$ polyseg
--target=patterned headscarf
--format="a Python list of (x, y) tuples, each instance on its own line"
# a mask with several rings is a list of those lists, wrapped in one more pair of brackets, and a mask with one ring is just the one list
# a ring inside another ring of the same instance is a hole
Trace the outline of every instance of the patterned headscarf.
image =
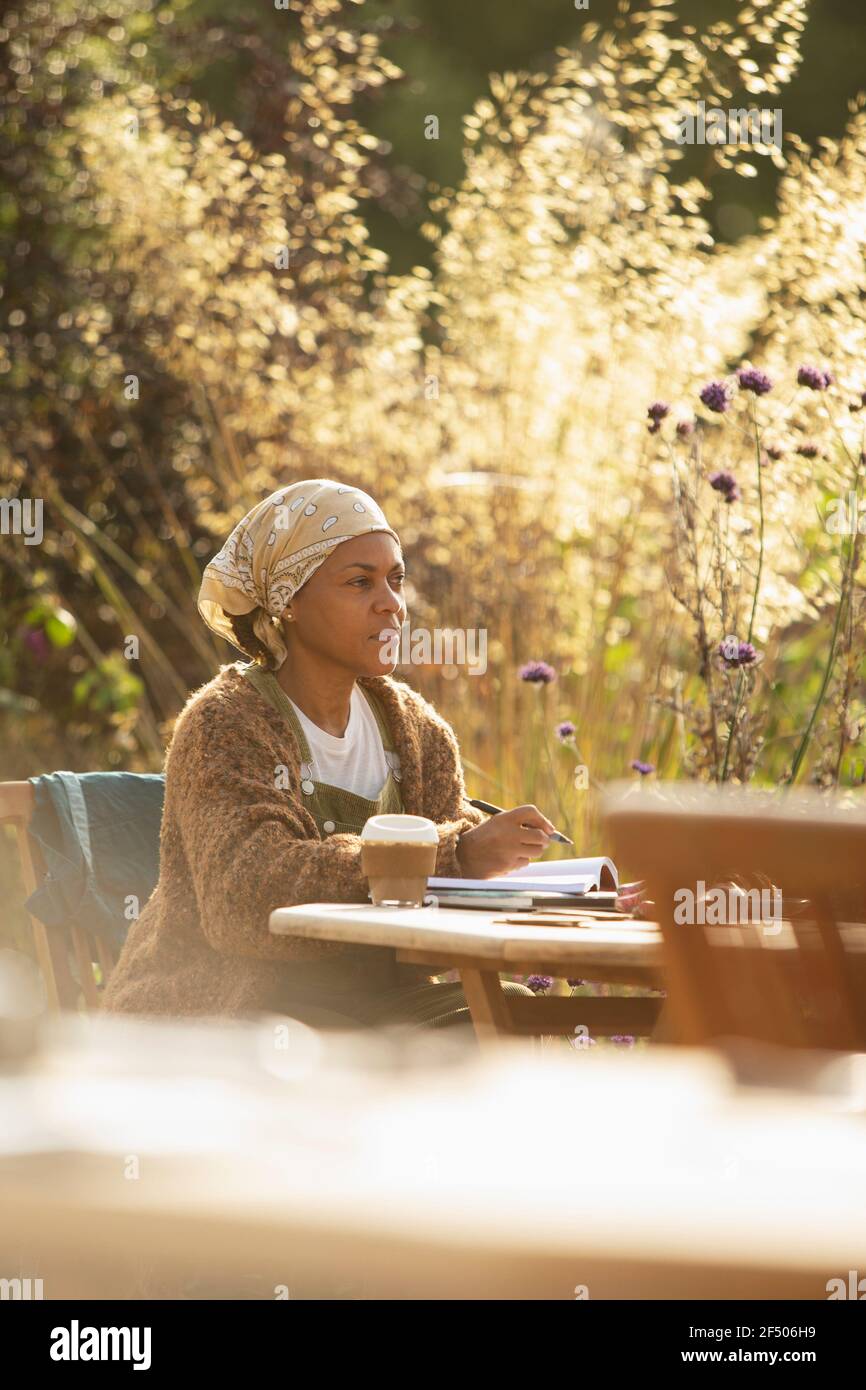
[(238, 523), (217, 555), (206, 565), (197, 603), (199, 613), (213, 631), (237, 646), (229, 618), (259, 609), (253, 624), (255, 633), (281, 666), (288, 653), (278, 623), (290, 599), (341, 542), (372, 531), (387, 531), (399, 541), (376, 502), (364, 492), (326, 479), (312, 479), (281, 488), (257, 504)]

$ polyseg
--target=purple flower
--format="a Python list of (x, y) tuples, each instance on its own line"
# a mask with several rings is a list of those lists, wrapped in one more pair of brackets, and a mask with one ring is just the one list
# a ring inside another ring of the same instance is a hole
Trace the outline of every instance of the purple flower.
[(25, 645), (38, 662), (44, 662), (50, 656), (50, 645), (43, 629), (39, 628), (28, 628), (25, 633), (23, 639)]
[(576, 725), (571, 721), (564, 721), (556, 726), (556, 735), (559, 740), (564, 743), (572, 739), (576, 731)]
[(811, 441), (807, 441), (800, 444), (796, 449), (796, 453), (807, 459), (812, 459), (818, 456), (820, 451), (818, 445)]
[(768, 458), (772, 460), (777, 461), (783, 457), (783, 451), (780, 447), (773, 445), (766, 445), (765, 451)]
[(722, 494), (726, 503), (730, 504), (740, 499), (741, 493), (735, 477), (729, 472), (721, 470), (710, 475), (708, 480), (712, 488)]
[(691, 436), (694, 431), (695, 425), (694, 420), (682, 420), (677, 422), (676, 429), (677, 435), (682, 438), (687, 438)]
[(573, 988), (581, 986), (587, 982), (582, 979), (567, 977), (567, 984)]
[(518, 671), (518, 675), (521, 680), (532, 683), (545, 685), (550, 683), (556, 679), (556, 672), (551, 666), (542, 661), (532, 661), (523, 665)]
[(741, 390), (749, 391), (758, 396), (765, 395), (772, 390), (773, 384), (770, 378), (760, 370), (752, 368), (748, 368), (738, 371), (738, 383)]
[(754, 664), (758, 659), (758, 654), (752, 643), (739, 641), (733, 643), (730, 639), (726, 639), (717, 646), (717, 654), (722, 661), (726, 669), (733, 669)]
[(530, 990), (534, 993), (542, 992), (550, 988), (553, 982), (553, 978), (545, 975), (537, 975), (533, 974), (525, 978), (525, 983)]
[(798, 384), (805, 386), (813, 390), (823, 390), (833, 383), (833, 378), (830, 373), (810, 365), (804, 364), (799, 367), (797, 377)]
[(729, 407), (731, 402), (731, 392), (727, 384), (721, 381), (714, 381), (705, 386), (700, 393), (700, 400), (708, 409), (716, 413), (725, 413)]
[(618, 1034), (614, 1035), (611, 1035), (610, 1040), (613, 1043), (629, 1046), (634, 1046), (635, 1042), (635, 1037), (631, 1035), (623, 1035)]
[(647, 776), (655, 770), (655, 766), (653, 764), (639, 760), (633, 760), (630, 765), (631, 768), (642, 776)]
[(652, 422), (649, 428), (650, 433), (655, 433), (659, 430), (661, 421), (667, 417), (670, 412), (670, 405), (664, 402), (658, 401), (651, 404), (648, 408), (647, 414)]

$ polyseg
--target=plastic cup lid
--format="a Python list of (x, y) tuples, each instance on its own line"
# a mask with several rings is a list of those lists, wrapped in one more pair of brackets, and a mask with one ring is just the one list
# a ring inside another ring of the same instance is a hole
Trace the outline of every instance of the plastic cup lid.
[(405, 814), (383, 814), (370, 817), (363, 826), (361, 833), (361, 839), (376, 841), (405, 841), (429, 844), (438, 843), (438, 831), (434, 822), (428, 818)]

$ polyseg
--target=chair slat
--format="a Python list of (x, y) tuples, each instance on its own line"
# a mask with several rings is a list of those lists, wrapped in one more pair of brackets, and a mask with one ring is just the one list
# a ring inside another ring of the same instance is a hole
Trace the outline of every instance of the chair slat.
[(99, 1000), (97, 987), (93, 969), (94, 951), (91, 941), (92, 934), (80, 926), (74, 924), (69, 930), (78, 969), (78, 974), (86, 1006), (90, 1011), (98, 1008)]

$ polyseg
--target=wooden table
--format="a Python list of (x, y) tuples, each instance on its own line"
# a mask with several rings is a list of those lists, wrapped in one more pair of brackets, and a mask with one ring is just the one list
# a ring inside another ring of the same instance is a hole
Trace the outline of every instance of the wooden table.
[(645, 1051), (532, 1051), (508, 1039), (481, 1056), (448, 1046), (447, 1029), (394, 1043), (376, 1034), (324, 1035), (292, 1023), (288, 1047), (279, 1046), (269, 1024), (152, 1023), (99, 1014), (52, 1026), (50, 1043), (26, 1070), (0, 1072), (0, 1268), (4, 1278), (43, 1278), (45, 1299), (187, 1297), (304, 1298), (493, 1299), (827, 1298), (828, 1280), (866, 1274), (866, 1055), (820, 1060), (809, 1091), (782, 1090), (768, 1067), (761, 1085), (739, 1086), (724, 1057), (708, 1050), (660, 1047)]
[(275, 910), (269, 920), (273, 934), (396, 948), (398, 961), (429, 966), (431, 974), (457, 969), (481, 1045), (503, 1035), (573, 1034), (579, 1028), (583, 1037), (652, 1034), (670, 1037), (659, 1023), (663, 1000), (657, 997), (507, 997), (502, 992), (498, 974), (537, 974), (654, 989), (662, 988), (662, 944), (656, 924), (625, 918), (597, 919), (583, 926), (510, 925), (503, 921), (504, 912), (434, 907), (415, 909), (382, 909), (369, 904), (312, 903)]

